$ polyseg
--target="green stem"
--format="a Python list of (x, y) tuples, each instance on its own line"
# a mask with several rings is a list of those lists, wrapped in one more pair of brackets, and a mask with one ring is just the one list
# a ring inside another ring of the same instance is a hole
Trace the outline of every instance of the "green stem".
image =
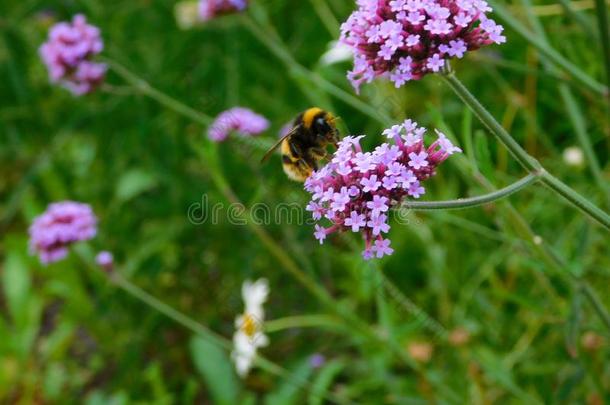
[(415, 201), (407, 201), (401, 204), (401, 208), (405, 208), (415, 210), (447, 210), (471, 208), (483, 205), (502, 199), (511, 195), (530, 185), (539, 180), (541, 174), (535, 173), (531, 173), (522, 179), (506, 187), (490, 193), (481, 196), (445, 201), (427, 201), (423, 202)]
[(248, 15), (242, 15), (242, 21), (245, 27), (264, 45), (279, 59), (290, 69), (299, 75), (306, 78), (318, 88), (323, 90), (368, 116), (384, 124), (389, 124), (391, 119), (351, 94), (321, 77), (320, 75), (310, 71), (297, 62), (282, 42), (266, 32)]
[(596, 13), (601, 40), (605, 66), (606, 72), (606, 79), (608, 84), (610, 85), (610, 28), (608, 12), (608, 7), (605, 0), (595, 0)]
[(292, 316), (265, 321), (264, 326), (265, 331), (269, 333), (277, 332), (282, 330), (295, 328), (314, 327), (321, 327), (337, 329), (341, 327), (338, 319), (334, 317), (326, 315), (302, 315), (300, 316)]
[(314, 8), (320, 19), (323, 24), (333, 39), (338, 35), (340, 25), (329, 6), (325, 0), (310, 0), (310, 2)]
[(115, 285), (152, 308), (168, 317), (177, 323), (185, 327), (204, 339), (227, 350), (232, 350), (232, 343), (228, 340), (212, 331), (179, 311), (168, 305), (158, 299), (132, 283), (122, 276), (115, 270), (110, 275), (110, 281)]
[(534, 172), (538, 171), (542, 168), (539, 162), (529, 155), (495, 119), (475, 97), (462, 83), (449, 68), (449, 72), (442, 76), (453, 90), (464, 102), (487, 128), (499, 139), (501, 143), (505, 145), (516, 160), (525, 168), (530, 172)]
[(610, 315), (605, 308), (597, 295), (590, 285), (586, 283), (582, 283), (581, 287), (584, 294), (597, 313), (600, 318), (604, 323), (606, 327), (610, 330)]
[(514, 17), (502, 6), (493, 0), (489, 2), (492, 6), (496, 14), (511, 28), (548, 58), (548, 59), (568, 73), (577, 81), (587, 88), (596, 93), (606, 96), (608, 95), (608, 87), (607, 87), (593, 79), (579, 68), (564, 57), (558, 52), (531, 32), (520, 22)]
[(510, 152), (521, 165), (530, 173), (539, 173), (541, 182), (553, 191), (561, 196), (573, 205), (594, 219), (610, 231), (610, 215), (603, 211), (558, 179), (546, 171), (538, 161), (527, 153), (479, 102), (461, 82), (452, 71), (442, 76), (452, 89), (471, 109), (479, 119), (498, 139), (503, 144), (508, 148)]
[(107, 57), (102, 60), (109, 65), (114, 72), (138, 91), (143, 94), (153, 99), (163, 105), (205, 126), (210, 125), (214, 119), (184, 104), (162, 92), (153, 87), (147, 82), (131, 72), (126, 68), (117, 62)]

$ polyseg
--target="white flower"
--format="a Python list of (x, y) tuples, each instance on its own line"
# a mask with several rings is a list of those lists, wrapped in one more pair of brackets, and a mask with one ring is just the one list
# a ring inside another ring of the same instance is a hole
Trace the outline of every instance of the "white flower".
[(183, 1), (175, 4), (174, 13), (177, 24), (180, 29), (185, 30), (191, 29), (201, 22), (199, 15), (199, 10), (197, 2), (187, 1)]
[(566, 164), (570, 166), (581, 167), (584, 163), (584, 155), (582, 150), (579, 147), (573, 146), (565, 149), (563, 153), (563, 159)]
[(330, 65), (341, 62), (350, 60), (353, 56), (352, 50), (348, 45), (341, 43), (337, 41), (332, 41), (334, 42), (329, 43), (329, 50), (322, 55), (320, 60), (322, 65)]
[(269, 345), (269, 338), (263, 333), (264, 311), (263, 304), (266, 300), (269, 292), (268, 284), (266, 279), (260, 279), (253, 283), (248, 280), (242, 285), (242, 295), (245, 306), (245, 310), (243, 314), (237, 317), (235, 321), (236, 331), (233, 337), (234, 350), (232, 351), (231, 356), (235, 364), (237, 372), (240, 377), (245, 377), (249, 373), (256, 355), (257, 349)]

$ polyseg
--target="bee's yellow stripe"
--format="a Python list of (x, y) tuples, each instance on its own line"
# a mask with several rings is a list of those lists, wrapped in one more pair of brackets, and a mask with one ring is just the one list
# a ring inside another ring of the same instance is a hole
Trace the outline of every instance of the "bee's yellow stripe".
[(315, 107), (311, 108), (310, 108), (304, 112), (303, 117), (303, 123), (306, 129), (307, 128), (311, 128), (312, 123), (315, 117), (323, 111), (322, 109)]

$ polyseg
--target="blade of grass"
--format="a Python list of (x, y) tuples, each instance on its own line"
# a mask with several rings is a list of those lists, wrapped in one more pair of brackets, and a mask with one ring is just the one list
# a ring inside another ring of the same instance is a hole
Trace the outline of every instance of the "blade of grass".
[(528, 29), (505, 8), (499, 4), (494, 0), (489, 1), (496, 14), (512, 29), (543, 54), (551, 61), (559, 67), (568, 73), (578, 82), (584, 87), (596, 93), (604, 96), (608, 96), (608, 88), (592, 78), (570, 61)]
[(591, 39), (598, 40), (599, 38), (599, 33), (595, 31), (592, 27), (591, 21), (589, 19), (585, 14), (575, 9), (571, 1), (567, 0), (559, 0), (559, 2), (565, 11), (567, 15), (571, 17)]
[[(606, 199), (607, 206), (610, 206), (610, 190), (603, 176), (599, 160), (593, 149), (591, 141), (586, 128), (585, 120), (572, 92), (564, 83), (558, 83), (559, 91), (578, 140), (585, 155), (587, 163), (598, 186), (603, 195)], [(535, 31), (540, 37), (542, 41), (548, 43), (548, 39), (539, 18), (531, 12), (532, 7), (531, 0), (522, 0), (527, 11), (527, 16)], [(555, 68), (550, 63), (543, 59), (546, 71), (554, 72)]]
[(608, 7), (604, 0), (595, 0), (596, 14), (600, 35), (600, 38), (602, 46), (604, 61), (606, 72), (606, 81), (610, 86), (610, 27), (608, 13)]

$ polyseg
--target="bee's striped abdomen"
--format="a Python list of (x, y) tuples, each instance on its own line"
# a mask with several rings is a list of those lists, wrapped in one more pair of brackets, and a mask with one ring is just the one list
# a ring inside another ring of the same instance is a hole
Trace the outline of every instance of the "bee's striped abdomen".
[(293, 148), (291, 148), (290, 139), (289, 137), (282, 142), (281, 149), (283, 170), (290, 179), (301, 182), (304, 182), (307, 177), (312, 173), (313, 169), (300, 157), (294, 154)]

